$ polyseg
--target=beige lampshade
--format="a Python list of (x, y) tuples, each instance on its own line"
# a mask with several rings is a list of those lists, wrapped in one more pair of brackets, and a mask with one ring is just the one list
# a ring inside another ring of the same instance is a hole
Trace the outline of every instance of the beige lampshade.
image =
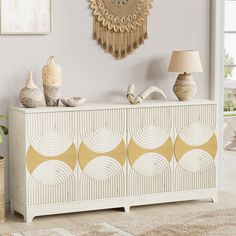
[(194, 50), (186, 50), (184, 51), (173, 51), (168, 71), (171, 72), (184, 72), (188, 73), (197, 72), (202, 72), (203, 70), (201, 61), (200, 56), (198, 51)]

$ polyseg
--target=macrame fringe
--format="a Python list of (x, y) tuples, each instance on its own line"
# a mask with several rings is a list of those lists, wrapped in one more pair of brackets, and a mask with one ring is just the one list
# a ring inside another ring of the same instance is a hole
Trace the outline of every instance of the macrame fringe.
[(148, 38), (147, 29), (147, 19), (146, 19), (142, 22), (141, 26), (137, 26), (136, 29), (130, 30), (128, 33), (127, 31), (121, 32), (120, 31), (116, 32), (113, 30), (109, 30), (107, 26), (103, 26), (102, 22), (98, 22), (97, 16), (94, 16), (93, 29), (93, 37), (98, 43), (106, 52), (111, 54), (117, 59), (121, 59), (125, 58), (130, 54), (142, 44), (144, 43), (144, 40)]

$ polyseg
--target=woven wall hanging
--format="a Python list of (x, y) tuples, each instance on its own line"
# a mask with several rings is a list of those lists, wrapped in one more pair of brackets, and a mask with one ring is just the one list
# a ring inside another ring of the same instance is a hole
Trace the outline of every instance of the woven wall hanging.
[(141, 45), (148, 36), (147, 31), (147, 18), (150, 13), (152, 6), (152, 0), (90, 0), (93, 13), (94, 20), (93, 33), (94, 38), (101, 46), (108, 53), (112, 54), (115, 58), (120, 59), (125, 58)]

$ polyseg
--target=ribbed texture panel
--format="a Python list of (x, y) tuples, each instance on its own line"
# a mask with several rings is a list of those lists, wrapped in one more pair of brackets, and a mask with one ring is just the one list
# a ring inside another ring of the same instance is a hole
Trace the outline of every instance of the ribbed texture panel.
[[(73, 173), (73, 172), (65, 174), (64, 172), (65, 172), (66, 167), (62, 165), (61, 164), (61, 168), (57, 168), (56, 172), (54, 172), (58, 174), (53, 178), (57, 177), (61, 179), (65, 176), (64, 181), (58, 181), (57, 183), (51, 184), (47, 184), (39, 182), (34, 176), (30, 176), (28, 187), (29, 185), (28, 198), (28, 205), (39, 205), (50, 204), (63, 203), (72, 202), (76, 200), (76, 189), (77, 189), (75, 177)], [(44, 171), (47, 172), (47, 165), (44, 165)], [(51, 180), (50, 178), (49, 181)]]
[(76, 125), (75, 120), (76, 122), (77, 112), (52, 112), (48, 113), (41, 113), (31, 114), (27, 115), (27, 130), (28, 142), (32, 145), (35, 150), (41, 154), (49, 157), (59, 155), (67, 150), (74, 140), (77, 134), (76, 129)]
[(29, 177), (27, 199), (28, 205), (40, 205), (71, 202), (76, 200), (77, 185), (76, 181), (77, 171), (75, 168), (74, 172), (66, 163), (49, 159), (65, 153), (72, 143), (76, 143), (76, 128), (77, 112), (52, 112), (48, 113), (43, 113), (27, 114), (27, 129), (28, 141), (38, 153), (47, 157), (48, 157), (48, 161), (41, 163), (37, 167)]
[(126, 195), (125, 188), (126, 185), (125, 180), (125, 176), (123, 172), (123, 171), (114, 177), (103, 181), (95, 180), (89, 177), (83, 173), (79, 176), (80, 182), (79, 194), (80, 200), (87, 200), (102, 199), (107, 198), (122, 197)]
[(211, 128), (213, 130), (215, 130), (216, 124), (216, 105), (192, 105), (190, 106), (185, 106), (173, 107), (173, 116), (176, 129), (178, 133), (190, 124), (196, 122), (200, 122), (205, 124)]
[[(79, 134), (81, 141), (79, 145), (83, 142), (87, 147), (90, 150), (97, 153), (97, 156), (87, 164), (85, 168), (80, 170), (78, 179), (79, 183), (78, 196), (80, 200), (88, 200), (108, 198), (125, 196), (126, 192), (126, 178), (125, 174), (126, 170), (126, 161), (124, 166), (121, 166), (119, 162), (108, 156), (104, 156), (104, 153), (111, 152), (119, 145), (121, 141), (125, 139), (126, 123), (126, 111), (122, 109), (117, 109), (111, 110), (88, 111), (79, 113)], [(86, 159), (86, 156), (79, 156), (79, 159)]]
[[(207, 150), (208, 147), (204, 146), (203, 150), (195, 148), (205, 144), (215, 135), (216, 123), (216, 105), (184, 105), (186, 106), (142, 108), (137, 107), (126, 109), (108, 109), (79, 111), (51, 112), (26, 114), (27, 148), (31, 145), (38, 154), (49, 158), (36, 165), (30, 164), (34, 167), (31, 174), (27, 171), (27, 205), (41, 205), (63, 203), (78, 201), (142, 195), (178, 191), (205, 189), (216, 187), (216, 161)], [(73, 142), (79, 154), (83, 143), (83, 156), (77, 155), (78, 162), (74, 170), (64, 158), (57, 161), (56, 157), (65, 153)], [(187, 150), (184, 154), (180, 151), (179, 158), (170, 158), (172, 154), (165, 149), (170, 148), (177, 138), (182, 141), (178, 143)], [(132, 139), (132, 149), (135, 153), (130, 161), (128, 155), (128, 146)], [(118, 151), (126, 146), (126, 152)]]
[[(159, 108), (143, 108), (129, 109), (128, 111), (128, 115), (127, 119), (128, 123), (128, 129), (131, 136), (132, 137), (145, 148), (146, 146), (153, 146), (150, 142), (154, 142), (160, 146), (162, 144), (170, 137), (171, 130), (172, 130), (171, 107), (161, 107)], [(150, 134), (155, 135), (155, 130), (160, 132), (156, 134), (157, 138), (159, 139), (153, 140), (153, 137), (150, 137)], [(141, 135), (143, 130), (143, 135)], [(148, 141), (150, 144), (148, 145)], [(148, 130), (149, 132), (145, 131)], [(142, 145), (147, 144), (144, 146)]]
[(166, 192), (170, 192), (171, 190), (171, 169), (169, 165), (169, 169), (163, 170), (163, 172), (157, 176), (144, 176), (138, 173), (133, 169), (131, 167), (129, 174), (128, 178), (129, 178), (128, 186), (129, 192), (128, 190), (128, 195), (139, 195), (152, 194)]
[(182, 138), (184, 142), (190, 145), (200, 145), (204, 143), (209, 140), (212, 135), (214, 134), (216, 126), (216, 105), (196, 105), (194, 106), (185, 106), (175, 107), (173, 110), (173, 114), (174, 126), (178, 135)]
[[(216, 188), (216, 161), (209, 154), (206, 150), (200, 150), (198, 146), (206, 144), (209, 140), (215, 133), (216, 125), (216, 105), (196, 105), (192, 106), (177, 107), (173, 108), (173, 112), (174, 122), (176, 129), (176, 135), (180, 137), (184, 143), (191, 146), (191, 150), (190, 150), (183, 155), (180, 161), (176, 161), (173, 178), (173, 182), (174, 191), (196, 190), (199, 189)], [(212, 147), (205, 147), (206, 149)]]
[(129, 165), (128, 182), (128, 195), (139, 195), (152, 194), (166, 192), (170, 192), (172, 187), (171, 186), (172, 177), (171, 172), (171, 166), (169, 162), (162, 156), (152, 152), (152, 149), (157, 148), (164, 144), (171, 135), (172, 126), (171, 111), (171, 107), (162, 107), (158, 108), (149, 108), (141, 109), (137, 108), (129, 110), (127, 119), (128, 123), (129, 139), (134, 139), (137, 145), (142, 148), (146, 150), (146, 154), (140, 157), (135, 161), (133, 165)]
[(212, 162), (204, 171), (196, 172), (191, 172), (184, 169), (179, 165), (177, 165), (175, 169), (174, 182), (173, 187), (174, 185), (174, 191), (180, 191), (193, 190), (202, 189), (215, 188), (216, 186), (216, 170), (214, 162)]

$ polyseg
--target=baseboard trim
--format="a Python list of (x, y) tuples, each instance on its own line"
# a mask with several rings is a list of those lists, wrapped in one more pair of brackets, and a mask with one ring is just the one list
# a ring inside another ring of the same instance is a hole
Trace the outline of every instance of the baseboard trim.
[(24, 216), (24, 220), (28, 223), (32, 222), (33, 218), (37, 216), (41, 216), (59, 214), (63, 214), (76, 212), (87, 211), (91, 211), (107, 209), (120, 208), (124, 208), (127, 213), (130, 207), (136, 206), (157, 204), (183, 201), (208, 199), (216, 203), (218, 193), (216, 188), (212, 189), (207, 189), (187, 191), (177, 192), (171, 192), (155, 194), (144, 195), (136, 196), (127, 196), (115, 198), (105, 199), (88, 200), (72, 202), (64, 203), (52, 204), (32, 206), (27, 206), (14, 202), (12, 210), (16, 211)]

